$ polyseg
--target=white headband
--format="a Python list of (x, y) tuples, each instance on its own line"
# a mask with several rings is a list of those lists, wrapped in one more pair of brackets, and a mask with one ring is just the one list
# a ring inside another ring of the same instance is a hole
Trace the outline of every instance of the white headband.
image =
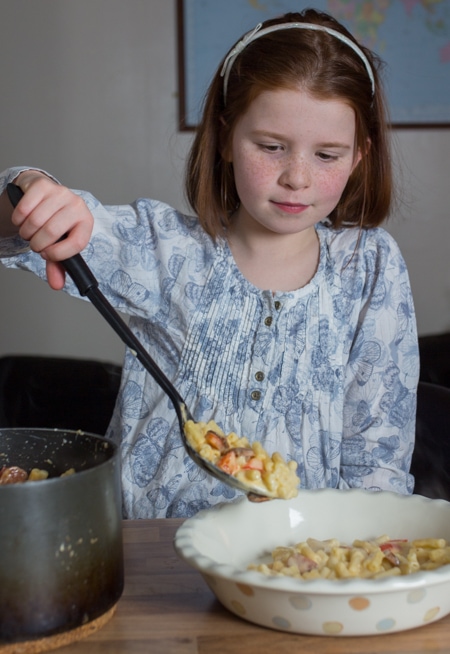
[(306, 29), (325, 32), (333, 36), (350, 47), (360, 58), (363, 62), (367, 71), (368, 76), (371, 82), (373, 96), (375, 92), (375, 82), (372, 68), (367, 58), (359, 46), (350, 39), (336, 30), (323, 26), (317, 24), (289, 22), (274, 25), (261, 29), (263, 23), (260, 23), (251, 31), (245, 34), (241, 40), (236, 44), (226, 57), (220, 74), (224, 79), (224, 97), (226, 101), (229, 74), (236, 58), (245, 48), (251, 42), (265, 35), (275, 31), (294, 28), (299, 29)]

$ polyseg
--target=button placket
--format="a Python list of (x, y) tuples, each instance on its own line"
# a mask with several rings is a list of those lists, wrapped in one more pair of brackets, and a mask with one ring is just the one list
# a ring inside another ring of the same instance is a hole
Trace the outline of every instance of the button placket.
[[(250, 396), (253, 401), (257, 402), (261, 400), (264, 391), (258, 389), (254, 389), (250, 392)], [(259, 369), (254, 375), (254, 379), (260, 384), (266, 380), (266, 374), (263, 370)], [(267, 315), (263, 321), (264, 325), (268, 328), (272, 327), (275, 318), (271, 315)], [(281, 302), (277, 300), (273, 305), (276, 311), (279, 312), (281, 308)], [(259, 363), (263, 363), (261, 360)]]
[[(262, 395), (262, 391), (258, 389), (255, 389), (251, 391), (250, 396), (252, 400), (257, 402), (261, 399)], [(259, 370), (255, 373), (254, 377), (255, 381), (260, 383), (264, 381), (265, 377), (265, 375), (263, 371)]]

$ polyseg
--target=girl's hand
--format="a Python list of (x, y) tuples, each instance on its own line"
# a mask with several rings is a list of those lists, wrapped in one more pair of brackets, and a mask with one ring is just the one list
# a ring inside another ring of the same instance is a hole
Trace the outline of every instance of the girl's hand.
[(32, 250), (39, 253), (46, 261), (47, 276), (49, 284), (53, 289), (58, 290), (64, 286), (65, 278), (65, 270), (58, 262), (81, 252), (88, 244), (93, 228), (93, 218), (84, 201), (67, 188), (58, 184), (40, 172), (28, 170), (18, 176), (15, 182), (23, 191), (24, 195), (12, 214), (12, 222), (18, 228), (20, 236), (29, 242)]

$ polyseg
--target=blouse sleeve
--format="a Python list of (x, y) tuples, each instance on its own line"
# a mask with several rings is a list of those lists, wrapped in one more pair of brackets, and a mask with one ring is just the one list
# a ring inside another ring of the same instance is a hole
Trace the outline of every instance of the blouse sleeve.
[(388, 490), (405, 494), (413, 493), (414, 479), (409, 473), (415, 437), (416, 396), (419, 372), (419, 355), (414, 307), (406, 265), (395, 241), (383, 230), (374, 230), (363, 238), (361, 258), (365, 273), (357, 326), (351, 346), (345, 375), (343, 432), (341, 458), (341, 488), (356, 487), (374, 490)]
[[(81, 254), (97, 279), (100, 289), (114, 307), (127, 315), (147, 318), (165, 310), (167, 302), (168, 286), (173, 294), (181, 277), (180, 270), (189, 265), (186, 249), (194, 246), (188, 239), (199, 228), (195, 219), (181, 214), (163, 203), (148, 199), (139, 199), (129, 205), (105, 206), (92, 195), (84, 191), (74, 190), (86, 203), (94, 218), (94, 229), (89, 244)], [(7, 267), (31, 271), (42, 279), (46, 278), (45, 261), (37, 254), (30, 250), (2, 258), (2, 263)], [(21, 172), (25, 168), (15, 168), (0, 174), (0, 191)], [(66, 276), (65, 292), (80, 298), (78, 290), (70, 278)], [(191, 257), (197, 261), (199, 257)]]

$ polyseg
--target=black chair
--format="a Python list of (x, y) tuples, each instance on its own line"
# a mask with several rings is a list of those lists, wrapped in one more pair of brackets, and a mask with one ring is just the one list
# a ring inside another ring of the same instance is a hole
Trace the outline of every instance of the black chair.
[(444, 499), (450, 502), (450, 388), (426, 382), (420, 381), (418, 387), (416, 429), (416, 442), (412, 460), (411, 471), (416, 480), (414, 493), (434, 499)]
[(420, 380), (424, 382), (436, 384), (450, 388), (450, 332), (443, 333), (420, 336), (418, 340), (419, 344), (420, 360)]
[(59, 357), (13, 355), (0, 357), (0, 428), (27, 427), (37, 427), (80, 430), (104, 436), (112, 414), (120, 383), (121, 367), (115, 364), (89, 360)]

